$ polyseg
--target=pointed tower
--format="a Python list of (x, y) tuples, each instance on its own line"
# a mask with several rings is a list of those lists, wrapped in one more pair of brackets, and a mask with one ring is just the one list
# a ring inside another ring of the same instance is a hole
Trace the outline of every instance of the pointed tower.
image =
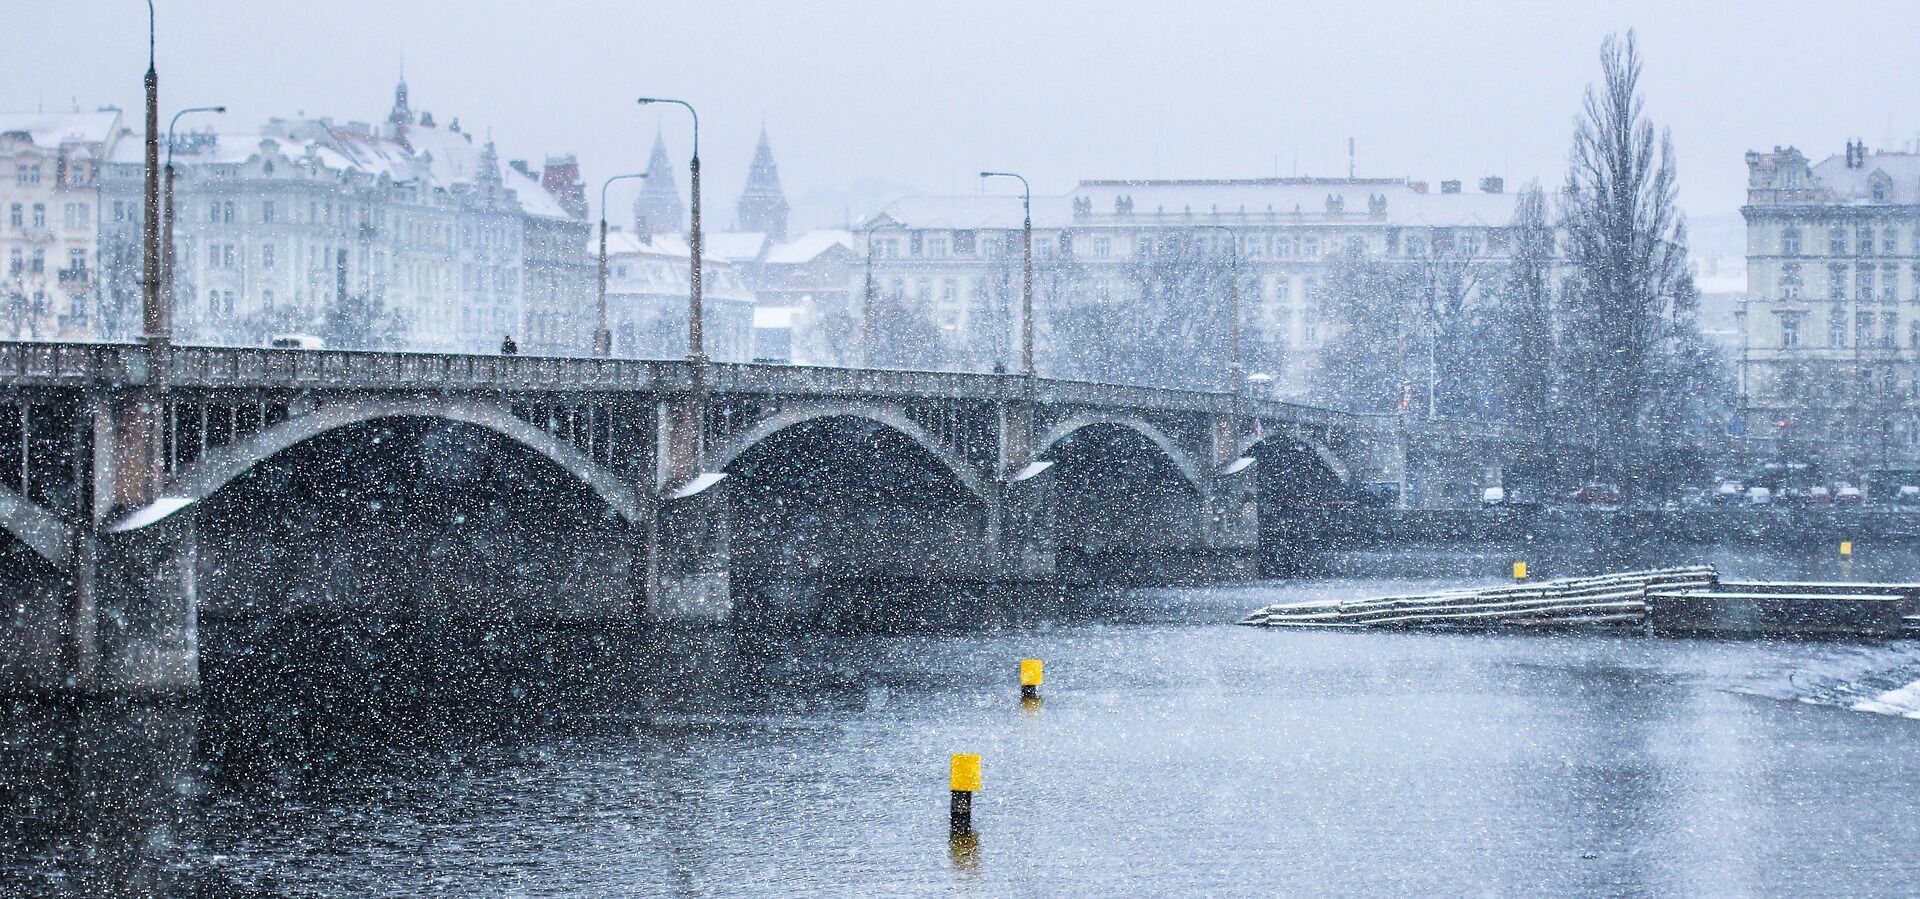
[(746, 184), (737, 206), (737, 230), (765, 233), (775, 242), (786, 240), (789, 207), (782, 190), (766, 131), (763, 126), (747, 178)]
[(412, 125), (415, 121), (415, 117), (409, 105), (407, 84), (404, 78), (403, 69), (396, 86), (394, 104), (389, 114), (388, 123), (396, 125)]
[(633, 204), (634, 234), (644, 238), (656, 233), (680, 233), (686, 229), (686, 210), (677, 189), (672, 165), (668, 157), (663, 137), (656, 131), (656, 139), (652, 149), (643, 188)]

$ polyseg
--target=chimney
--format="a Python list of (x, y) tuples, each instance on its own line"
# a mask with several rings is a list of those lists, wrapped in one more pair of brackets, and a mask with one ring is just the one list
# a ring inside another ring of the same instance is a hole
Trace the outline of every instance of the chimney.
[(588, 210), (576, 157), (571, 154), (559, 156), (550, 156), (546, 158), (541, 180), (542, 186), (559, 201), (563, 209), (576, 218), (584, 219)]
[(536, 177), (531, 171), (528, 162), (525, 160), (516, 159), (509, 162), (509, 166), (516, 171), (530, 178)]
[(1498, 176), (1488, 176), (1482, 178), (1479, 184), (1479, 188), (1483, 193), (1494, 194), (1498, 194), (1503, 193), (1504, 186), (1504, 182), (1502, 178)]
[(1462, 183), (1458, 180), (1453, 179), (1440, 181), (1441, 194), (1457, 194), (1461, 193)]
[(1424, 181), (1412, 181), (1407, 184), (1416, 194), (1427, 194), (1429, 188), (1428, 183)]

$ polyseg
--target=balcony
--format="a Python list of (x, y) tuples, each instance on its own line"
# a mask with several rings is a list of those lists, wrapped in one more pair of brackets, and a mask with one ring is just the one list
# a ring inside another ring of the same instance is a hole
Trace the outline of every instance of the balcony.
[(58, 283), (64, 288), (71, 289), (83, 289), (89, 286), (91, 282), (91, 269), (83, 267), (61, 269), (57, 271)]

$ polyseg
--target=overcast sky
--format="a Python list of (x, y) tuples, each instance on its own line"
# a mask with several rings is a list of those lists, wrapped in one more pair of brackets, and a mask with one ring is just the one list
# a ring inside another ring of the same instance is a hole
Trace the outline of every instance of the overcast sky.
[[(158, 0), (163, 108), (226, 102), (236, 126), (295, 112), (374, 122), (385, 114), (403, 53), (415, 107), (494, 135), (507, 158), (577, 152), (593, 192), (605, 175), (642, 168), (656, 126), (664, 128), (677, 163), (685, 163), (687, 124), (679, 109), (633, 105), (639, 94), (685, 97), (701, 108), (711, 225), (727, 226), (760, 124), (767, 124), (788, 193), (808, 225), (833, 224), (885, 189), (972, 193), (981, 167), (1022, 171), (1040, 192), (1062, 192), (1080, 178), (1345, 175), (1348, 136), (1355, 138), (1361, 175), (1559, 181), (1582, 88), (1597, 75), (1596, 50), (1605, 33), (1637, 27), (1647, 62), (1647, 112), (1672, 130), (1679, 154), (1682, 200), (1694, 218), (1733, 215), (1743, 198), (1744, 150), (1793, 143), (1818, 159), (1858, 135), (1876, 147), (1909, 144), (1920, 129), (1920, 80), (1910, 76), (1920, 4), (1896, 2), (1362, 2), (885, 2), (401, 2), (397, 0)], [(146, 33), (140, 0), (84, 0), (10, 8), (0, 60), (0, 110), (121, 105), (137, 126)]]

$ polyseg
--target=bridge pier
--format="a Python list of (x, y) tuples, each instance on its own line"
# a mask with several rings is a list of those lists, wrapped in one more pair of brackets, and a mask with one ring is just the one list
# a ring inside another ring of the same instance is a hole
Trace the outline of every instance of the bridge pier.
[[(76, 577), (78, 606), (97, 622), (94, 675), (81, 678), (81, 687), (120, 692), (160, 692), (196, 689), (199, 683), (197, 610), (198, 606), (198, 545), (193, 513), (184, 512), (132, 530), (116, 531), (111, 528), (94, 538), (91, 570)], [(76, 640), (82, 667), (87, 654), (82, 641)]]
[(646, 613), (655, 622), (724, 622), (732, 616), (731, 551), (732, 519), (728, 487), (723, 476), (705, 473), (658, 501), (649, 554), (651, 573), (646, 582)]
[(997, 483), (995, 493), (989, 502), (985, 545), (988, 556), (983, 574), (987, 579), (1017, 582), (1049, 581), (1056, 575), (1058, 539), (1054, 518), (1055, 484), (1051, 463), (1029, 463), (1010, 478)]

